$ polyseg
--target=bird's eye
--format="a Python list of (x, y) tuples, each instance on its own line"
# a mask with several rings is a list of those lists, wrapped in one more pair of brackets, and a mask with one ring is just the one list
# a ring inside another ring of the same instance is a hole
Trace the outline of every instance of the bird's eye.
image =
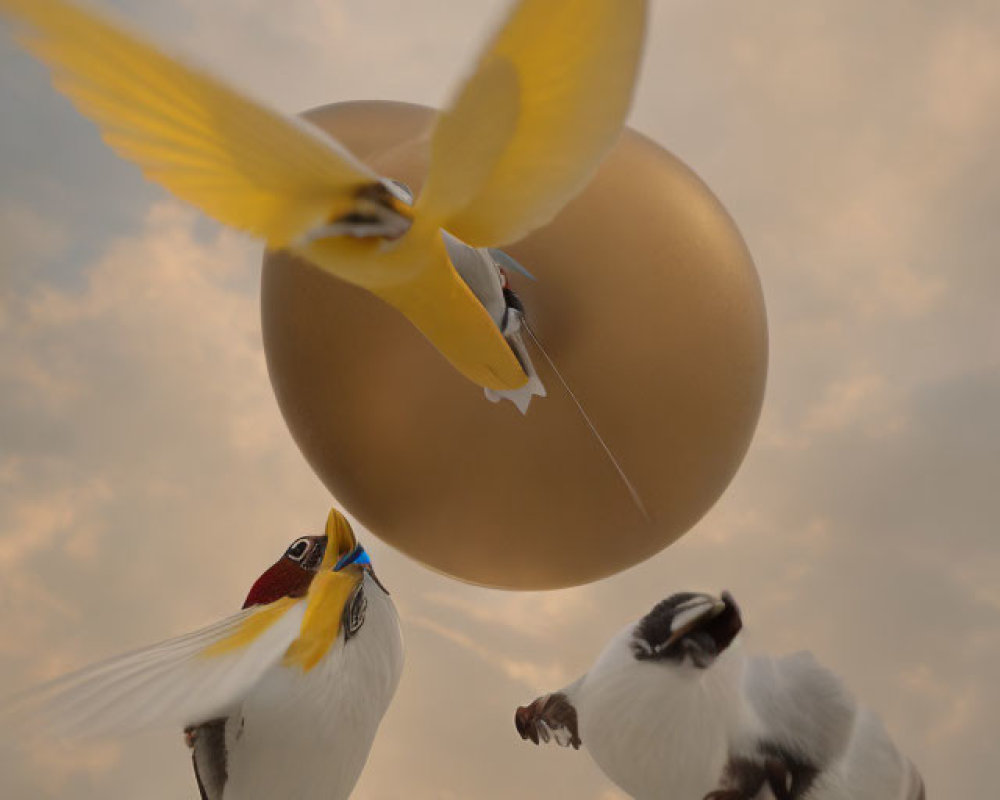
[(286, 552), (286, 556), (291, 560), (297, 562), (302, 560), (308, 552), (310, 545), (310, 541), (304, 537), (296, 541), (290, 546)]

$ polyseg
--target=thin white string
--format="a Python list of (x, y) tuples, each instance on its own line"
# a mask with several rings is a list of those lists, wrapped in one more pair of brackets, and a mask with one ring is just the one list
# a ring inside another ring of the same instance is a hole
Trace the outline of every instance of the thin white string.
[(526, 319), (522, 318), (522, 324), (532, 340), (547, 362), (575, 405), (585, 423), (593, 434), (605, 453), (627, 489), (633, 501), (645, 520), (651, 523), (651, 519), (639, 494), (612, 451), (599, 432), (576, 395), (570, 387), (528, 323)]

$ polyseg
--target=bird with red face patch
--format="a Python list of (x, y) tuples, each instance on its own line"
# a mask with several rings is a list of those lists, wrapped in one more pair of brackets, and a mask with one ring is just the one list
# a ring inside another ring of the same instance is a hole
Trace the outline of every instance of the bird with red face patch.
[(357, 541), (348, 521), (335, 508), (329, 515), (324, 536), (299, 537), (253, 585), (240, 612), (204, 629), (108, 660), (32, 690), (15, 701), (12, 710), (28, 716), (48, 733), (70, 738), (121, 735), (150, 727), (173, 726), (182, 727), (191, 749), (201, 800), (335, 800), (349, 796), (363, 769), (379, 725), (397, 688), (403, 666), (403, 646), (397, 613), (387, 591), (374, 574), (369, 556)]

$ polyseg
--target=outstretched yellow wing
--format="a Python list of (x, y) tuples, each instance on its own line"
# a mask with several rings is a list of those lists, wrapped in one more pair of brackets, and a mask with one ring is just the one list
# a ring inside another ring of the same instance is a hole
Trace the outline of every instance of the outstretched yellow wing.
[(528, 379), (494, 322), (451, 266), (440, 240), (440, 227), (476, 247), (513, 242), (549, 220), (585, 184), (618, 135), (629, 106), (642, 43), (646, 10), (645, 0), (521, 0), (479, 60), (475, 71), (440, 119), (433, 138), (430, 173), (417, 206), (413, 228), (390, 248), (378, 240), (333, 236), (302, 244), (299, 237), (321, 224), (356, 211), (360, 190), (379, 178), (338, 145), (303, 122), (266, 109), (205, 74), (181, 64), (123, 28), (65, 0), (0, 0), (0, 11), (21, 24), (21, 42), (52, 68), (56, 85), (100, 127), (108, 144), (120, 155), (137, 163), (147, 176), (224, 224), (253, 233), (275, 248), (291, 246), (331, 273), (373, 291), (403, 312), (463, 374), (489, 389), (514, 389)]
[(521, 0), (514, 9), (449, 108), (440, 117), (432, 141), (432, 156), (428, 179), (417, 206), (417, 215), (428, 214), (459, 239), (475, 246), (491, 246), (514, 242), (552, 219), (569, 200), (583, 188), (610, 147), (617, 140), (629, 108), (643, 43), (646, 13), (646, 0)]
[(222, 223), (263, 238), (273, 247), (285, 246), (314, 225), (352, 210), (356, 191), (378, 178), (345, 150), (305, 122), (279, 114), (248, 99), (216, 79), (176, 61), (122, 27), (64, 0), (0, 0), (0, 11), (19, 23), (19, 41), (52, 69), (54, 83), (87, 116), (98, 124), (107, 143), (121, 156), (140, 165), (145, 175)]

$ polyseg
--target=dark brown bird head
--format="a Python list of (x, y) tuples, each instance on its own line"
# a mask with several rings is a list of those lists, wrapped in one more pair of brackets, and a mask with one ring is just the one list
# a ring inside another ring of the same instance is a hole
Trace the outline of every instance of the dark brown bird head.
[(304, 536), (294, 540), (278, 561), (267, 570), (257, 579), (246, 598), (243, 608), (274, 602), (284, 597), (299, 597), (305, 595), (312, 580), (323, 560), (327, 545), (328, 537), (324, 536)]
[(632, 648), (635, 659), (681, 664), (688, 658), (696, 668), (706, 669), (731, 643), (742, 627), (739, 609), (731, 595), (724, 591), (719, 598), (699, 593), (677, 593), (660, 602), (637, 623), (633, 632)]

